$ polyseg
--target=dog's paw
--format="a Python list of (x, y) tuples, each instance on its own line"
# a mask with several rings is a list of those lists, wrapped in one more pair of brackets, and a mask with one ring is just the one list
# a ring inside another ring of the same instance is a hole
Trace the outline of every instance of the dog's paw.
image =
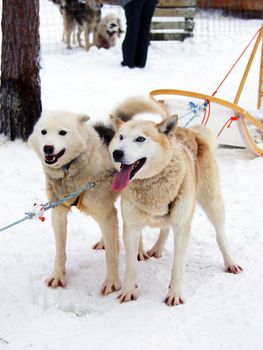
[(48, 287), (55, 288), (60, 287), (65, 288), (67, 283), (66, 280), (65, 276), (61, 277), (55, 276), (51, 276), (51, 277), (46, 279), (45, 282), (45, 283)]
[(147, 251), (147, 255), (150, 257), (158, 258), (162, 257), (162, 250), (154, 247), (152, 248), (151, 249)]
[(108, 281), (106, 280), (103, 284), (100, 291), (102, 295), (106, 296), (107, 295), (111, 294), (113, 292), (117, 291), (121, 289), (121, 285), (119, 280), (115, 281)]
[(178, 294), (171, 291), (169, 291), (167, 295), (163, 301), (166, 305), (170, 306), (174, 306), (182, 304), (184, 304), (184, 301)]
[(148, 253), (146, 253), (143, 249), (139, 249), (137, 257), (138, 262), (139, 261), (144, 261), (148, 260), (150, 256), (149, 257)]
[(136, 289), (134, 288), (133, 290), (121, 293), (117, 298), (119, 301), (119, 303), (127, 302), (129, 301), (133, 301), (138, 299), (138, 295)]
[(104, 240), (103, 242), (102, 238), (100, 241), (93, 245), (92, 249), (97, 250), (105, 250)]
[(242, 272), (243, 270), (243, 268), (238, 265), (233, 263), (234, 264), (229, 264), (225, 266), (225, 272), (229, 273), (238, 274)]

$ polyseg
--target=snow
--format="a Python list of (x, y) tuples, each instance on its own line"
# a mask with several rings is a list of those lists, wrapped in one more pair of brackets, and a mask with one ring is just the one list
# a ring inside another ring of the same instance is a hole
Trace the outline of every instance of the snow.
[[(169, 350), (230, 349), (261, 350), (263, 346), (262, 326), (263, 322), (263, 277), (262, 273), (263, 255), (262, 212), (263, 184), (261, 176), (263, 172), (263, 159), (255, 157), (248, 149), (218, 149), (216, 153), (221, 173), (222, 192), (225, 200), (227, 233), (234, 256), (245, 271), (239, 275), (226, 274), (223, 270), (223, 261), (216, 243), (213, 228), (199, 208), (195, 212), (188, 255), (184, 285), (185, 304), (170, 308), (161, 302), (167, 292), (173, 255), (172, 235), (168, 238), (163, 257), (139, 263), (139, 300), (121, 305), (116, 301), (116, 293), (106, 297), (99, 296), (99, 288), (105, 276), (104, 252), (91, 250), (92, 245), (100, 238), (99, 228), (92, 219), (73, 211), (69, 219), (67, 275), (69, 284), (66, 289), (48, 289), (43, 282), (52, 270), (54, 255), (54, 241), (49, 212), (45, 212), (46, 222), (27, 221), (0, 233), (0, 349), (17, 350), (32, 349), (36, 350), (51, 349), (61, 350), (104, 349), (162, 349)], [(155, 42), (150, 45), (147, 68), (130, 70), (121, 66), (121, 39), (115, 48), (108, 50), (92, 48), (88, 53), (76, 47), (66, 53), (62, 43), (57, 43), (61, 49), (53, 54), (43, 51), (41, 62), (42, 101), (44, 110), (66, 110), (87, 113), (94, 120), (106, 120), (111, 110), (124, 98), (131, 95), (148, 95), (151, 90), (159, 88), (173, 88), (212, 93), (261, 23), (255, 20), (236, 20), (240, 30), (236, 33), (226, 33), (204, 37), (198, 31), (202, 24), (202, 19), (196, 19), (196, 36), (183, 42)], [(0, 227), (24, 217), (24, 213), (30, 210), (35, 202), (42, 203), (45, 199), (44, 177), (40, 162), (29, 146), (20, 141), (9, 142), (1, 135), (0, 142), (1, 171), (0, 176)], [(262, 112), (256, 111), (259, 58), (257, 55), (239, 105), (262, 117)], [(241, 78), (246, 59), (241, 64), (220, 89), (218, 95), (232, 101)], [(157, 230), (145, 229), (143, 236), (146, 249), (152, 246), (158, 234)], [(52, 4), (42, 0), (42, 26), (45, 21), (44, 9), (46, 5), (60, 22), (59, 14)], [(123, 281), (125, 265), (125, 251), (121, 240), (120, 265), (120, 276)]]

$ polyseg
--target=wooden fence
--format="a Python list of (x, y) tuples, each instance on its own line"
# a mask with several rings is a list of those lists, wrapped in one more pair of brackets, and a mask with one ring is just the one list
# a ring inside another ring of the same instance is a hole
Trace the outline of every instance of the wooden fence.
[(245, 10), (254, 11), (263, 11), (263, 1), (261, 0), (197, 0), (197, 8), (224, 9), (238, 10), (247, 11)]
[(196, 10), (196, 0), (160, 0), (156, 8), (152, 22), (151, 31), (151, 40), (179, 40), (183, 41), (184, 39), (193, 35), (194, 23), (194, 17)]

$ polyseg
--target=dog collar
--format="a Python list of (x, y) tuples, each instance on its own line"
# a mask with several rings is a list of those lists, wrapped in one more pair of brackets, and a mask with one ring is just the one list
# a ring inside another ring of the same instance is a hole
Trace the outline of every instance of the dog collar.
[(75, 159), (72, 160), (68, 163), (66, 164), (62, 167), (65, 175), (67, 175), (70, 167), (72, 163), (73, 163)]

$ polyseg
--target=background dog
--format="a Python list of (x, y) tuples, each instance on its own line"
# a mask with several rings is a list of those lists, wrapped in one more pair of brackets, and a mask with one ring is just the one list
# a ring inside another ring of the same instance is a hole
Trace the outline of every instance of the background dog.
[(97, 32), (96, 35), (95, 43), (98, 48), (103, 48), (108, 49), (115, 46), (118, 38), (120, 38), (121, 35), (124, 31), (122, 25), (121, 20), (119, 17), (112, 13), (107, 15), (103, 17), (98, 26)]
[[(63, 9), (65, 6), (64, 0), (49, 0), (51, 1), (56, 5), (57, 5), (62, 16), (63, 20), (63, 24), (62, 39), (63, 42), (66, 42), (66, 37), (64, 27), (65, 27), (64, 20), (64, 14)], [(70, 34), (70, 38), (69, 41), (71, 41), (71, 35), (72, 37), (72, 43), (75, 44), (76, 44), (76, 23), (73, 25), (72, 23), (72, 30)], [(70, 43), (68, 47), (69, 49), (70, 47)]]
[[(114, 180), (113, 189), (121, 192), (121, 203), (123, 219), (123, 232), (126, 251), (126, 270), (124, 288), (119, 298), (120, 302), (137, 299), (136, 260), (141, 232), (146, 225), (165, 229), (172, 228), (174, 233), (174, 257), (170, 284), (168, 293), (164, 300), (167, 305), (176, 305), (183, 303), (182, 290), (182, 282), (185, 265), (186, 250), (189, 241), (190, 229), (196, 201), (201, 205), (216, 230), (217, 241), (223, 256), (226, 272), (241, 273), (242, 268), (236, 264), (231, 256), (224, 230), (224, 206), (220, 188), (218, 168), (214, 156), (215, 138), (209, 131), (201, 126), (189, 129), (177, 128), (178, 116), (172, 116), (159, 123), (151, 121), (131, 120), (124, 124), (120, 118), (112, 116), (112, 120), (116, 129), (116, 133), (110, 145), (110, 150), (115, 167), (119, 171)], [(151, 117), (153, 121), (158, 114), (157, 110)], [(125, 106), (122, 106), (122, 119)], [(127, 107), (128, 115), (132, 114)], [(148, 104), (154, 103), (148, 100)]]
[[(62, 0), (60, 8), (62, 12), (63, 20), (64, 33), (66, 42), (66, 46), (69, 50), (71, 47), (70, 43), (71, 41), (71, 36), (77, 26), (78, 30), (77, 37), (79, 46), (82, 47), (81, 38), (81, 33), (84, 32), (85, 42), (85, 46), (86, 50), (89, 50), (90, 46), (94, 45), (98, 25), (101, 19), (101, 9), (103, 5), (102, 0), (88, 0), (84, 1), (76, 0)], [(92, 37), (90, 41), (90, 36)]]

